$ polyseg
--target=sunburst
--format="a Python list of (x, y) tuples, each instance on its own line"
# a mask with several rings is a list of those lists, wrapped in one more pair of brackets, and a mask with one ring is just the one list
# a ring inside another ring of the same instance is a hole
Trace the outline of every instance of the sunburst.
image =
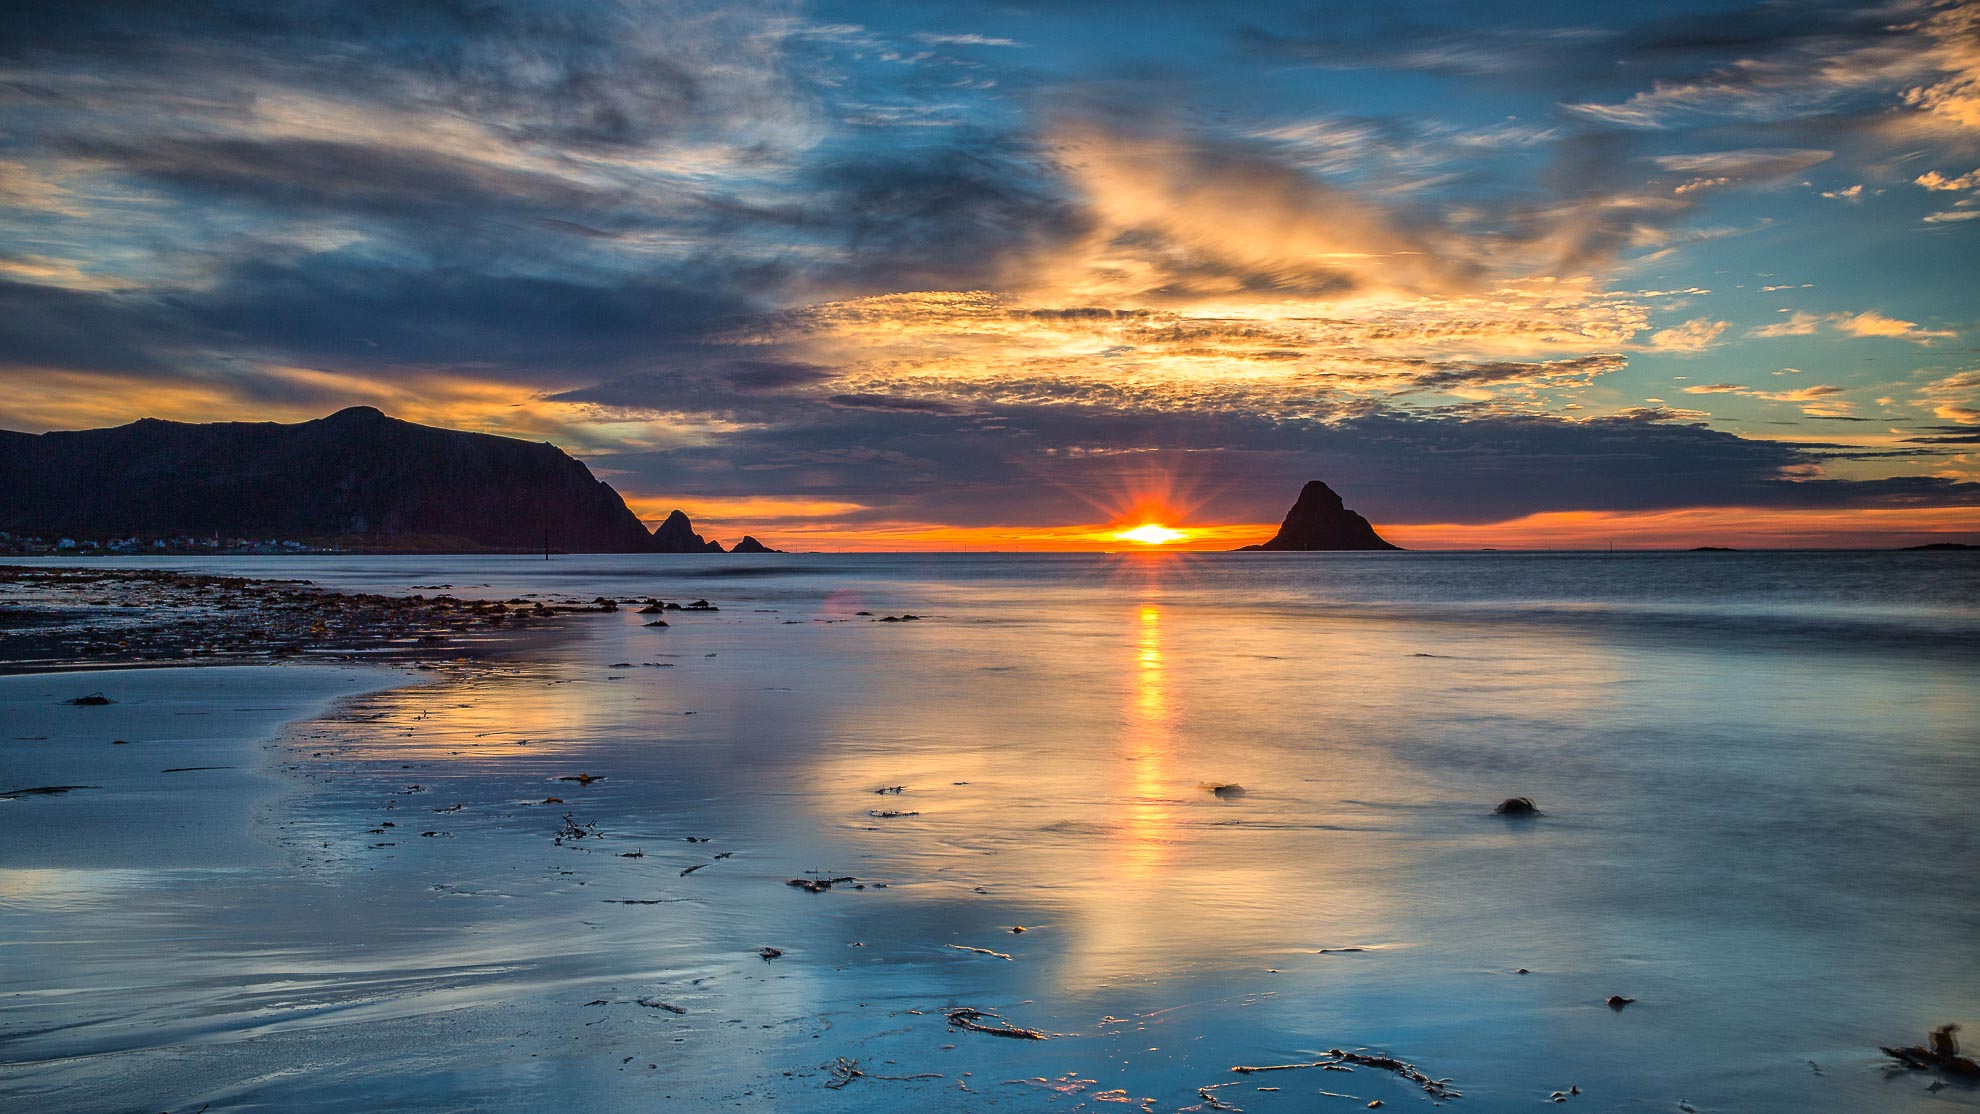
[(1113, 536), (1117, 539), (1145, 545), (1161, 545), (1183, 540), (1188, 537), (1187, 532), (1152, 523), (1147, 523), (1134, 528), (1117, 532)]

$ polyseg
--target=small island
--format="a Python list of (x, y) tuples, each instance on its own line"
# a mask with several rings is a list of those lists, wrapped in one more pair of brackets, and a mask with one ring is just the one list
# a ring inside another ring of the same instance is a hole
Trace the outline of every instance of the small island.
[(1266, 542), (1241, 547), (1237, 552), (1258, 551), (1399, 551), (1403, 548), (1382, 539), (1363, 516), (1345, 507), (1343, 498), (1322, 481), (1313, 480), (1305, 484), (1277, 533)]

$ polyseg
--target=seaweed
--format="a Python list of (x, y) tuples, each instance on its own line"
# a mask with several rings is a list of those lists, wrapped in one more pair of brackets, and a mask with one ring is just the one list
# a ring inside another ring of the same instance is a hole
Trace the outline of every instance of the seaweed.
[(853, 876), (843, 876), (830, 878), (793, 878), (788, 880), (786, 885), (795, 888), (801, 889), (809, 893), (821, 893), (829, 890), (836, 884), (857, 881)]
[(1249, 1074), (1272, 1071), (1312, 1069), (1333, 1070), (1350, 1070), (1350, 1066), (1363, 1066), (1390, 1072), (1419, 1085), (1432, 1099), (1441, 1100), (1462, 1097), (1462, 1093), (1453, 1088), (1448, 1079), (1433, 1079), (1413, 1065), (1392, 1056), (1331, 1049), (1328, 1053), (1329, 1059), (1301, 1063), (1253, 1066), (1245, 1065), (1234, 1066), (1231, 1070), (1241, 1074)]
[(596, 822), (582, 823), (575, 821), (572, 813), (567, 812), (563, 818), (564, 823), (555, 836), (554, 842), (560, 846), (567, 840), (573, 841), (601, 837)]
[(1971, 1077), (1980, 1076), (1980, 1063), (1960, 1053), (1956, 1035), (1959, 1025), (1949, 1023), (1933, 1029), (1929, 1034), (1927, 1044), (1896, 1048), (1882, 1046), (1880, 1050), (1906, 1068), (1912, 1070), (1937, 1070), (1948, 1074)]
[(1046, 1034), (1040, 1031), (1017, 1026), (991, 1012), (968, 1007), (952, 1007), (945, 1010), (944, 1014), (948, 1024), (953, 1027), (1005, 1038), (1027, 1040), (1043, 1040), (1048, 1039)]
[(0, 800), (9, 800), (30, 796), (59, 795), (78, 790), (101, 788), (93, 785), (60, 785), (26, 788), (0, 793)]

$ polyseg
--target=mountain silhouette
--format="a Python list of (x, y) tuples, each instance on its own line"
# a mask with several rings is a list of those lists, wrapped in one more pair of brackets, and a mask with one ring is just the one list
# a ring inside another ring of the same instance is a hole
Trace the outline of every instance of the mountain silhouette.
[[(29, 434), (0, 430), (0, 529), (20, 535), (98, 539), (188, 536), (291, 540), (390, 550), (535, 550), (549, 547), (576, 552), (673, 552), (670, 535), (650, 534), (616, 491), (555, 445), (415, 424), (362, 405), (296, 424), (238, 422), (195, 424), (149, 419), (114, 428)], [(678, 526), (701, 552), (720, 552), (719, 543), (703, 542), (677, 510), (660, 529)]]

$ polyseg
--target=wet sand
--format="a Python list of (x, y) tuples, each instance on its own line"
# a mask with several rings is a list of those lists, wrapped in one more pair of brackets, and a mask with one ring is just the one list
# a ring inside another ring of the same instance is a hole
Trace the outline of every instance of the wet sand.
[[(7, 870), (118, 871), (268, 866), (282, 863), (283, 855), (254, 826), (257, 811), (291, 784), (268, 769), (265, 748), (285, 724), (326, 714), (337, 699), (409, 682), (400, 670), (330, 666), (268, 666), (264, 667), (73, 671), (52, 674), (0, 676), (0, 722), (5, 722), (3, 794), (30, 791), (0, 802), (0, 840)], [(69, 701), (98, 694), (113, 704), (73, 706)], [(56, 795), (31, 790), (74, 787)]]
[[(586, 619), (566, 638), (463, 668), (356, 672), (416, 684), (354, 693), (251, 746), (293, 790), (240, 808), (280, 861), (209, 869), (0, 864), (8, 974), (0, 988), (0, 1096), (31, 1109), (582, 1109), (1097, 1110), (1523, 1109), (1537, 1102), (1600, 1110), (1927, 1110), (1975, 1107), (1975, 1089), (1893, 1066), (1877, 1049), (1972, 1012), (1970, 666), (1927, 652), (1880, 661), (1742, 642), (1732, 661), (1694, 647), (1611, 645), (1490, 626), (1436, 628), (1235, 609), (1194, 581), (1182, 592), (1103, 585), (1082, 609), (1006, 595), (962, 603), (884, 587), (796, 602), (736, 590), (658, 630), (631, 609)], [(38, 699), (113, 687), (101, 676), (27, 679)], [(1508, 820), (1490, 809), (1515, 790), (1538, 798), (1543, 816)], [(159, 672), (284, 677), (283, 668)], [(71, 806), (82, 793), (0, 806)], [(78, 718), (125, 705), (41, 709)]]

